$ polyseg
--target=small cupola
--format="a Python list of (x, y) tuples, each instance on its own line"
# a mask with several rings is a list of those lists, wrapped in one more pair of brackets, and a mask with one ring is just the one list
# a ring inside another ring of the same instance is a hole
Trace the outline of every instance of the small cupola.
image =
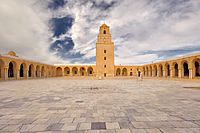
[(8, 55), (17, 57), (15, 56), (17, 56), (15, 52), (13, 51), (9, 51), (7, 54)]

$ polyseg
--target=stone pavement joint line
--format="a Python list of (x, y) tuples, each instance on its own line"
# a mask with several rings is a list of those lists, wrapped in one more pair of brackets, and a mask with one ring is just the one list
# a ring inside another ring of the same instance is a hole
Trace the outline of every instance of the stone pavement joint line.
[(200, 87), (200, 83), (195, 81), (184, 81), (160, 80), (146, 79), (142, 81), (138, 81), (134, 79), (89, 80), (85, 79), (79, 80), (75, 79), (55, 78), (49, 79), (27, 80), (0, 82), (0, 133), (200, 133), (200, 90), (195, 88)]

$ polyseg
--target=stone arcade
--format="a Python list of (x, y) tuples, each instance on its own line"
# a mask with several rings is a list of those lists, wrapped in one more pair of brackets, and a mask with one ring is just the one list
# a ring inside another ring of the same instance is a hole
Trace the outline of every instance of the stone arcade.
[(15, 52), (11, 51), (4, 55), (0, 55), (0, 80), (19, 79), (26, 79), (37, 78), (46, 77), (44, 78), (51, 77), (56, 77), (67, 76), (71, 77), (76, 76), (87, 76), (101, 78), (114, 77), (137, 76), (137, 71), (140, 70), (145, 77), (156, 77), (173, 78), (177, 78), (200, 79), (200, 54), (195, 54), (187, 56), (172, 59), (145, 65), (139, 66), (130, 66), (122, 65), (118, 66), (114, 64), (114, 44), (111, 37), (109, 26), (105, 24), (100, 26), (99, 33), (96, 45), (96, 64), (81, 65), (69, 64), (49, 65), (37, 62), (35, 62), (23, 59), (17, 56)]

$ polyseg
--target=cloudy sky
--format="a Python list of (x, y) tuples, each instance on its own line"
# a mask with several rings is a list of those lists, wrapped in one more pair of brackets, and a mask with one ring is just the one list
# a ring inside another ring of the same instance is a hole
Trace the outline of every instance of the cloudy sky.
[(170, 58), (197, 52), (200, 52), (200, 0), (0, 0), (0, 53), (3, 54), (11, 50), (15, 51), (18, 55), (27, 59), (36, 60), (51, 64), (68, 63), (86, 64), (91, 63), (95, 63), (95, 47), (100, 24), (105, 23), (110, 26), (113, 40), (115, 47), (115, 64), (141, 64)]

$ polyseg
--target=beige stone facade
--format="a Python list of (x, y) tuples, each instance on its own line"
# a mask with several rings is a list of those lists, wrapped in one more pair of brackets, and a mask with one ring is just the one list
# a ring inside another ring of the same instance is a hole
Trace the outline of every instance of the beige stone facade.
[(200, 79), (200, 54), (195, 54), (191, 55), (182, 57), (176, 58), (169, 60), (159, 62), (145, 65), (140, 67), (142, 71), (144, 76), (149, 77), (157, 77), (174, 78), (183, 78), (196, 79)]
[(100, 25), (99, 33), (96, 44), (96, 64), (79, 65), (71, 64), (50, 65), (32, 61), (23, 59), (17, 56), (16, 53), (12, 51), (5, 55), (0, 55), (0, 80), (19, 79), (27, 79), (53, 77), (57, 76), (58, 77), (66, 76), (67, 77), (92, 77), (99, 78), (120, 77), (133, 77), (138, 76), (138, 71), (140, 71), (144, 77), (156, 77), (173, 78), (177, 78), (200, 79), (200, 53), (188, 56), (181, 57), (169, 60), (167, 60), (155, 63), (138, 66), (114, 65), (114, 43), (112, 42), (112, 38), (110, 32), (110, 28), (106, 24)]
[(77, 65), (69, 64), (67, 65), (56, 65), (56, 76), (94, 76), (96, 72), (96, 66), (91, 64), (87, 65)]
[(15, 52), (11, 51), (4, 55), (0, 55), (0, 78), (1, 80), (18, 79), (25, 79), (40, 78), (51, 77), (56, 76), (55, 68), (56, 68), (55, 66), (41, 63), (24, 59), (17, 56)]
[(100, 27), (99, 32), (98, 39), (96, 45), (96, 76), (99, 77), (114, 77), (114, 42), (113, 44), (112, 40), (109, 27), (105, 24), (104, 24)]
[(138, 75), (137, 72), (139, 71), (140, 67), (141, 66), (128, 66), (120, 65), (122, 66), (117, 66), (113, 67), (115, 68), (115, 75), (116, 77), (125, 76), (137, 76)]

